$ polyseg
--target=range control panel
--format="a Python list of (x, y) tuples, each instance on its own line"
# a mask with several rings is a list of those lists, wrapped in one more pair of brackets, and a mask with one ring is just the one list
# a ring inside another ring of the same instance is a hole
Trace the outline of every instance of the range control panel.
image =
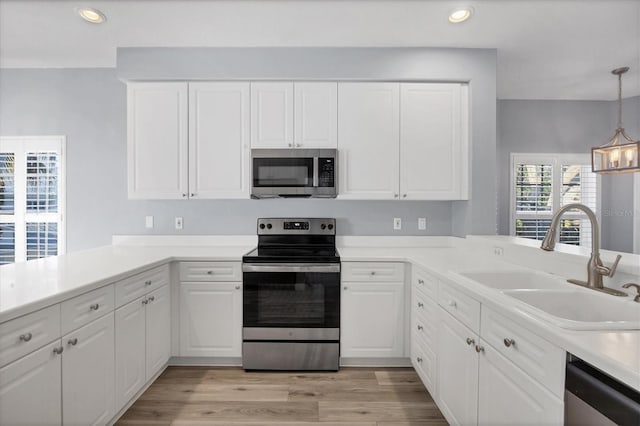
[(336, 222), (334, 218), (310, 218), (306, 219), (280, 218), (259, 218), (257, 226), (258, 235), (276, 235), (299, 234), (322, 235), (335, 235), (335, 230)]

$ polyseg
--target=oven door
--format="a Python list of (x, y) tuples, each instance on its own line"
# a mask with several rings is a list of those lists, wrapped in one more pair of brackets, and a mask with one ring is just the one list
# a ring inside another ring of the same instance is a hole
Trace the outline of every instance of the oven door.
[(340, 264), (243, 264), (243, 336), (245, 340), (339, 340), (340, 308)]

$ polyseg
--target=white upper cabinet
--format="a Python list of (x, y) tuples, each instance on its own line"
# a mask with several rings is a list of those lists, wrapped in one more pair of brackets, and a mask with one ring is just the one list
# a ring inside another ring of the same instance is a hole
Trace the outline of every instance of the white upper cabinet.
[(339, 175), (339, 199), (395, 199), (399, 197), (399, 120), (400, 114), (399, 83), (339, 83), (338, 115)]
[(187, 197), (188, 185), (187, 157), (188, 147), (188, 96), (187, 83), (128, 83), (127, 88), (128, 140), (128, 190), (129, 198), (138, 199), (179, 199)]
[(295, 82), (294, 87), (294, 143), (296, 148), (337, 148), (337, 82)]
[(401, 87), (400, 104), (400, 191), (402, 199), (445, 200), (468, 199), (468, 179), (467, 86), (455, 83), (440, 84), (424, 83), (402, 83)]
[[(250, 82), (202, 82), (204, 83), (189, 83), (189, 197), (201, 199), (206, 198), (248, 198), (250, 191), (250, 172), (249, 168), (250, 158), (249, 141), (250, 127)], [(265, 108), (270, 109), (273, 104), (264, 104)], [(265, 98), (274, 102), (269, 95)], [(264, 131), (270, 131), (270, 127)]]
[(285, 148), (294, 146), (293, 130), (294, 132), (293, 119), (294, 87), (293, 82), (251, 82), (251, 148)]

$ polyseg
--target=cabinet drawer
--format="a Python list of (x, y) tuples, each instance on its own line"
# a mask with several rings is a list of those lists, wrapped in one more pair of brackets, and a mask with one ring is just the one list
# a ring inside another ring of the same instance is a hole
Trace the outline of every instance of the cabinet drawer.
[(433, 398), (436, 399), (436, 356), (434, 351), (424, 345), (419, 341), (412, 342), (412, 364), (427, 389)]
[(483, 307), (481, 323), (482, 323), (481, 334), (482, 338), (504, 356), (556, 395), (562, 398), (564, 391), (565, 352), (561, 349), (489, 308)]
[(56, 304), (47, 308), (28, 314), (0, 324), (0, 366), (5, 365), (60, 337), (61, 333), (60, 328), (60, 305)]
[(414, 298), (414, 305), (412, 309), (412, 320), (411, 329), (412, 335), (421, 338), (428, 348), (435, 347), (435, 344), (437, 332), (436, 328), (437, 326), (437, 306), (436, 302), (423, 296), (423, 297)]
[(61, 304), (61, 333), (65, 334), (86, 324), (114, 310), (114, 285), (109, 285), (67, 300)]
[(241, 262), (180, 262), (180, 281), (242, 281)]
[(119, 307), (148, 293), (164, 285), (169, 283), (169, 265), (164, 265), (135, 275), (125, 279), (115, 284), (115, 293), (116, 307)]
[(429, 297), (435, 299), (437, 292), (437, 285), (438, 281), (436, 277), (432, 275), (417, 267), (413, 267), (412, 274), (412, 287), (420, 291)]
[(479, 333), (480, 315), (480, 303), (474, 299), (468, 296), (445, 282), (439, 281), (438, 292), (438, 304), (453, 316), (471, 329), (474, 333)]
[(342, 280), (346, 282), (349, 281), (354, 282), (369, 281), (392, 282), (400, 282), (404, 281), (404, 263), (396, 262), (342, 262)]

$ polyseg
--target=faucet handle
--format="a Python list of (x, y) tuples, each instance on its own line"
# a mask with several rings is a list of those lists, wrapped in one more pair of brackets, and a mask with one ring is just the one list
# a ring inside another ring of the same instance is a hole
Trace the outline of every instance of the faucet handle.
[(621, 259), (622, 256), (618, 254), (614, 262), (610, 268), (605, 266), (599, 266), (596, 268), (597, 272), (604, 276), (613, 277), (616, 271), (618, 264)]
[(634, 287), (636, 291), (636, 294), (633, 301), (640, 302), (640, 285), (635, 283), (627, 283), (623, 285), (622, 284), (622, 288), (629, 289), (632, 287)]

